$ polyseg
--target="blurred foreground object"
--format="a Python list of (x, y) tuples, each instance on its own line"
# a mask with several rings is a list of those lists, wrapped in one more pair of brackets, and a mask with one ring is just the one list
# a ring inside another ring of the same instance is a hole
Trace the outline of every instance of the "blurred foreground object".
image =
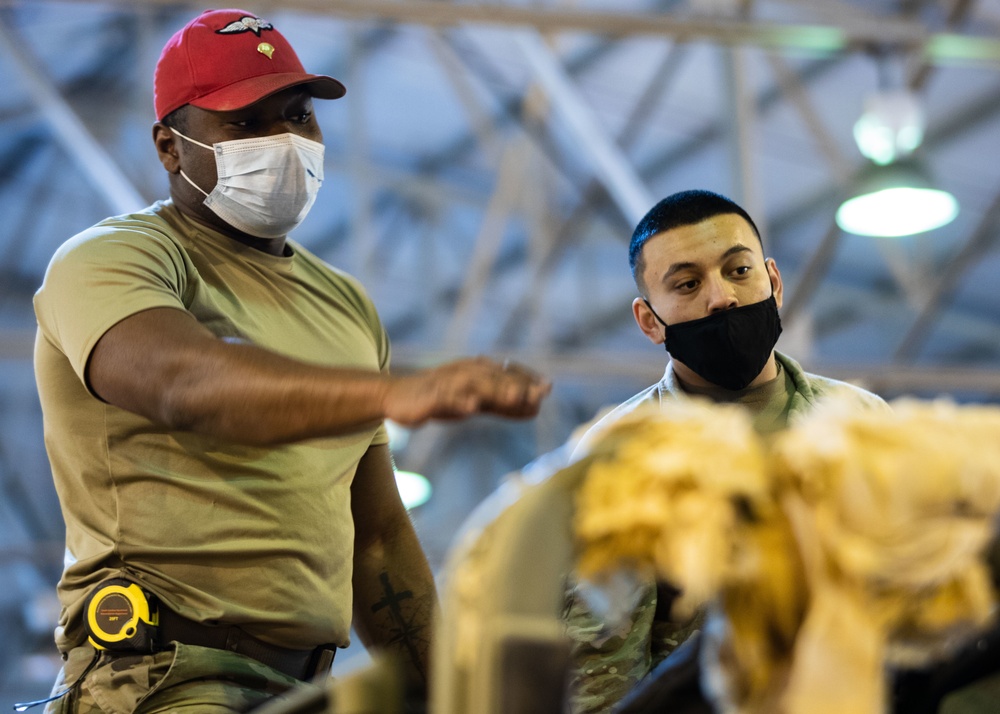
[(887, 708), (885, 667), (917, 667), (946, 658), (993, 622), (996, 598), (983, 557), (994, 532), (1000, 504), (1000, 409), (900, 401), (892, 413), (857, 413), (832, 401), (768, 443), (755, 436), (747, 416), (732, 407), (689, 400), (637, 414), (613, 424), (590, 448), (588, 469), (579, 490), (574, 529), (580, 546), (579, 571), (596, 581), (624, 568), (654, 568), (657, 576), (682, 590), (681, 611), (708, 605), (711, 612), (702, 643), (702, 685), (720, 710), (729, 713), (881, 713)]
[(436, 714), (547, 714), (562, 711), (569, 660), (569, 645), (560, 615), (564, 605), (565, 578), (573, 563), (572, 532), (573, 493), (585, 472), (586, 461), (565, 467), (564, 451), (556, 451), (508, 480), (473, 512), (457, 536), (448, 560), (441, 592), (441, 613), (434, 639), (430, 711)]
[(414, 709), (409, 705), (405, 690), (403, 671), (399, 663), (388, 656), (375, 652), (369, 665), (348, 675), (331, 679), (325, 678), (321, 684), (300, 685), (286, 694), (274, 698), (264, 705), (253, 710), (253, 714), (410, 714)]

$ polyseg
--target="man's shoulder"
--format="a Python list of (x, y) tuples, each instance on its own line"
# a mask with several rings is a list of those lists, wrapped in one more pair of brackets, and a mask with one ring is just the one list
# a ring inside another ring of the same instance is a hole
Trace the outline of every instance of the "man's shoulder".
[(885, 401), (879, 396), (859, 386), (846, 382), (806, 372), (804, 376), (808, 379), (814, 394), (818, 398), (825, 398), (829, 396), (850, 397), (867, 404), (880, 406), (885, 405)]
[(625, 401), (615, 406), (606, 407), (598, 412), (594, 419), (580, 427), (572, 439), (575, 443), (572, 459), (580, 456), (597, 435), (615, 422), (634, 411), (652, 403), (658, 403), (663, 394), (662, 381), (646, 388)]
[(636, 410), (651, 402), (659, 400), (662, 390), (660, 381), (644, 389), (623, 402), (610, 409), (600, 421), (607, 420), (612, 421)]
[(177, 218), (178, 213), (170, 201), (156, 203), (144, 209), (132, 213), (113, 216), (102, 220), (78, 233), (62, 244), (56, 252), (56, 256), (98, 245), (129, 247), (132, 241), (148, 238), (154, 241), (175, 243), (181, 231)]
[(788, 356), (779, 353), (775, 355), (792, 377), (797, 392), (803, 395), (810, 406), (815, 406), (818, 402), (833, 398), (840, 400), (847, 400), (856, 402), (860, 407), (876, 409), (889, 409), (888, 404), (879, 396), (857, 385), (805, 371), (796, 361)]
[(156, 230), (167, 233), (177, 233), (182, 232), (182, 226), (179, 221), (181, 214), (171, 200), (165, 200), (156, 202), (144, 208), (128, 213), (108, 217), (95, 224), (90, 230), (137, 230), (145, 228), (151, 230)]

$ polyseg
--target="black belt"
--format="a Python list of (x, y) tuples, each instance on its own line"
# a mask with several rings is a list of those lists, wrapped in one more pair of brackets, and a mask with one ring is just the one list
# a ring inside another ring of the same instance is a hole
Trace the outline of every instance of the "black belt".
[(162, 647), (174, 641), (186, 644), (230, 651), (247, 656), (283, 673), (300, 680), (307, 681), (321, 673), (328, 673), (334, 659), (336, 644), (321, 645), (311, 650), (288, 649), (261, 641), (236, 626), (211, 626), (195, 622), (176, 614), (161, 605), (159, 609), (159, 618), (157, 638)]

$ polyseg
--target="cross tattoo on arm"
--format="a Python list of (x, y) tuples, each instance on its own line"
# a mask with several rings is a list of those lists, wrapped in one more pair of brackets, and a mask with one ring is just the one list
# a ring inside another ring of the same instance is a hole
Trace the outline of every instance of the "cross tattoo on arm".
[(408, 651), (412, 661), (422, 676), (426, 676), (418, 643), (425, 643), (424, 638), (420, 636), (421, 631), (425, 629), (425, 625), (413, 623), (417, 613), (412, 611), (407, 617), (400, 606), (400, 602), (414, 598), (412, 590), (404, 590), (397, 593), (391, 583), (387, 572), (382, 572), (379, 577), (382, 584), (385, 596), (371, 608), (373, 613), (387, 608), (393, 625), (390, 629), (390, 638), (387, 643), (391, 645), (400, 645)]

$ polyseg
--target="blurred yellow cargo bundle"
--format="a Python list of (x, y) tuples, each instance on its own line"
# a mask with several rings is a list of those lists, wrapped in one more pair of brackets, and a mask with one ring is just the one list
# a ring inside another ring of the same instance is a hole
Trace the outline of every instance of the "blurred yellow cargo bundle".
[(1000, 408), (910, 400), (894, 403), (892, 412), (860, 412), (832, 400), (769, 441), (755, 435), (748, 416), (736, 407), (686, 399), (618, 421), (591, 444), (588, 472), (578, 494), (574, 525), (581, 575), (592, 578), (628, 567), (648, 568), (682, 591), (679, 618), (702, 606), (710, 612), (704, 635), (705, 685), (722, 711), (746, 714), (761, 712), (882, 712), (885, 706), (885, 666), (918, 666), (945, 656), (992, 622), (997, 604), (984, 554), (995, 536), (1000, 503)]
[(574, 529), (582, 545), (578, 569), (584, 578), (626, 564), (641, 568), (654, 566), (659, 577), (683, 586), (684, 594), (676, 606), (687, 612), (717, 591), (732, 548), (740, 503), (770, 502), (763, 447), (742, 408), (691, 400), (672, 404), (669, 409), (638, 410), (613, 423), (590, 447), (588, 455), (592, 460), (578, 496)]

